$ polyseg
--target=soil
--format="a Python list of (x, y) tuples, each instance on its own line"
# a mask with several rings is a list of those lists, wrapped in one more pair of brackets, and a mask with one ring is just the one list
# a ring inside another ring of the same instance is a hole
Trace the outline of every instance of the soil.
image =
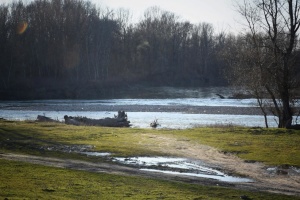
[[(237, 174), (240, 176), (244, 176), (254, 180), (254, 182), (246, 183), (230, 183), (196, 177), (189, 177), (145, 171), (142, 171), (137, 168), (120, 165), (113, 163), (103, 162), (97, 163), (78, 160), (70, 160), (54, 158), (6, 153), (0, 153), (0, 159), (4, 159), (20, 161), (49, 166), (94, 172), (99, 173), (107, 173), (125, 175), (130, 175), (147, 177), (159, 179), (185, 182), (204, 185), (216, 186), (220, 186), (245, 190), (258, 191), (263, 191), (291, 195), (300, 196), (300, 173), (288, 173), (288, 169), (280, 170), (287, 173), (272, 173), (268, 171), (266, 166), (261, 163), (253, 162), (246, 162), (231, 154), (225, 154), (212, 147), (185, 140), (179, 140), (170, 136), (161, 136), (149, 134), (144, 134), (144, 137), (152, 140), (158, 144), (155, 150), (159, 151), (165, 154), (174, 155), (184, 158), (198, 159), (215, 166), (219, 166), (220, 168), (228, 173)], [(153, 146), (147, 146), (141, 139), (140, 143), (146, 147), (154, 151)]]

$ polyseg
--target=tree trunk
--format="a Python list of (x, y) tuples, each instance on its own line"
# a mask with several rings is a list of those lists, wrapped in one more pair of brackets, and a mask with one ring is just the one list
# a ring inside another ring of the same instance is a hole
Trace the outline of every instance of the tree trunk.
[(278, 128), (286, 128), (290, 127), (292, 123), (293, 115), (290, 105), (289, 98), (289, 94), (288, 90), (284, 90), (282, 93), (282, 115), (280, 120), (279, 118), (279, 123)]

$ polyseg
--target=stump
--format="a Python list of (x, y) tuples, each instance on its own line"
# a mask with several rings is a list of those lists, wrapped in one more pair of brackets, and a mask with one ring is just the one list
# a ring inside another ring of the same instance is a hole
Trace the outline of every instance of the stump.
[(160, 125), (157, 121), (157, 119), (155, 119), (151, 124), (150, 122), (150, 126), (153, 128), (158, 128), (156, 127)]

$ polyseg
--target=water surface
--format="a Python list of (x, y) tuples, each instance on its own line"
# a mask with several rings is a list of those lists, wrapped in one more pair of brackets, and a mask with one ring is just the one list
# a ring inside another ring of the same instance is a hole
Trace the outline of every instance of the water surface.
[[(0, 117), (11, 120), (35, 120), (38, 115), (44, 115), (64, 122), (63, 115), (74, 116), (82, 116), (90, 118), (98, 119), (106, 117), (114, 117), (117, 111), (112, 112), (114, 107), (122, 107), (127, 113), (133, 127), (144, 128), (148, 128), (150, 123), (156, 119), (160, 124), (159, 128), (191, 128), (195, 126), (227, 124), (232, 124), (244, 126), (257, 126), (264, 127), (264, 120), (262, 116), (258, 115), (236, 115), (214, 114), (191, 114), (187, 112), (157, 112), (159, 109), (154, 112), (148, 112), (148, 110), (141, 112), (127, 112), (126, 107), (131, 105), (138, 106), (142, 109), (143, 107), (150, 106), (154, 107), (161, 106), (172, 106), (172, 108), (181, 108), (185, 109), (185, 106), (198, 106), (206, 107), (206, 106), (223, 108), (230, 107), (247, 109), (257, 107), (256, 99), (230, 99), (235, 91), (231, 88), (223, 87), (191, 88), (184, 88), (162, 87), (157, 88), (151, 87), (143, 87), (141, 88), (134, 88), (123, 91), (115, 95), (117, 98), (97, 100), (42, 100), (20, 101), (0, 101)], [(273, 117), (268, 117), (270, 127), (277, 125)], [(225, 99), (220, 98), (217, 94), (224, 95)]]
[[(256, 115), (226, 115), (204, 114), (193, 114), (170, 112), (127, 112), (128, 119), (131, 123), (133, 128), (150, 128), (150, 123), (157, 119), (160, 125), (158, 128), (184, 129), (188, 128), (192, 128), (197, 126), (218, 125), (237, 125), (251, 127), (264, 127), (264, 120), (262, 116)], [(0, 117), (10, 120), (35, 120), (37, 117), (37, 115), (45, 115), (53, 119), (56, 119), (63, 122), (64, 120), (64, 115), (73, 116), (82, 116), (95, 119), (99, 119), (109, 117), (113, 117), (117, 112), (97, 112), (75, 111), (32, 111), (24, 110), (26, 111), (10, 110), (0, 110)], [(274, 127), (278, 126), (277, 125), (273, 117), (269, 116), (269, 125)]]
[(113, 158), (113, 161), (128, 165), (135, 166), (139, 166), (140, 170), (145, 171), (161, 173), (177, 175), (184, 176), (189, 176), (205, 178), (213, 179), (226, 182), (253, 182), (253, 180), (247, 178), (243, 178), (229, 175), (219, 170), (214, 168), (199, 160), (194, 160), (183, 158), (161, 157), (139, 157), (121, 158)]

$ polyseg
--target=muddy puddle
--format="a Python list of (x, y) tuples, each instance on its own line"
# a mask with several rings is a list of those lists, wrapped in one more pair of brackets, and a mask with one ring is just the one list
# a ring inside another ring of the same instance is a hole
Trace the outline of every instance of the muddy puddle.
[[(213, 166), (204, 162), (200, 160), (172, 157), (115, 157), (109, 152), (96, 152), (90, 151), (95, 147), (91, 145), (58, 145), (56, 146), (51, 146), (43, 147), (44, 150), (53, 151), (58, 151), (68, 153), (75, 153), (82, 154), (87, 156), (100, 157), (106, 160), (114, 162), (119, 164), (126, 165), (132, 167), (138, 168), (139, 170), (144, 171), (182, 176), (198, 177), (212, 179), (224, 182), (241, 183), (254, 182), (254, 180), (244, 177), (240, 177), (224, 172), (221, 167), (217, 166)], [(265, 168), (267, 174), (271, 176), (281, 175), (286, 176), (300, 176), (300, 168), (292, 166), (276, 166)]]
[(253, 182), (253, 180), (247, 178), (232, 176), (225, 173), (216, 167), (209, 166), (209, 165), (199, 160), (194, 160), (183, 158), (161, 157), (111, 157), (111, 154), (106, 152), (98, 153), (100, 152), (80, 152), (83, 154), (90, 156), (94, 156), (109, 157), (112, 161), (117, 163), (134, 167), (138, 167), (141, 171), (145, 171), (183, 176), (188, 176), (205, 178), (217, 180), (225, 182)]
[(253, 182), (253, 180), (246, 178), (234, 176), (229, 175), (223, 172), (218, 167), (209, 165), (199, 160), (195, 160), (183, 158), (167, 157), (114, 157), (111, 153), (107, 152), (97, 152), (89, 151), (94, 147), (91, 145), (59, 145), (57, 146), (52, 146), (44, 147), (44, 150), (53, 151), (58, 151), (70, 153), (77, 153), (82, 154), (87, 156), (91, 156), (100, 157), (112, 161), (116, 163), (130, 166), (139, 168), (139, 170), (160, 173), (176, 175), (181, 176), (188, 176), (205, 178), (217, 180), (225, 182)]

